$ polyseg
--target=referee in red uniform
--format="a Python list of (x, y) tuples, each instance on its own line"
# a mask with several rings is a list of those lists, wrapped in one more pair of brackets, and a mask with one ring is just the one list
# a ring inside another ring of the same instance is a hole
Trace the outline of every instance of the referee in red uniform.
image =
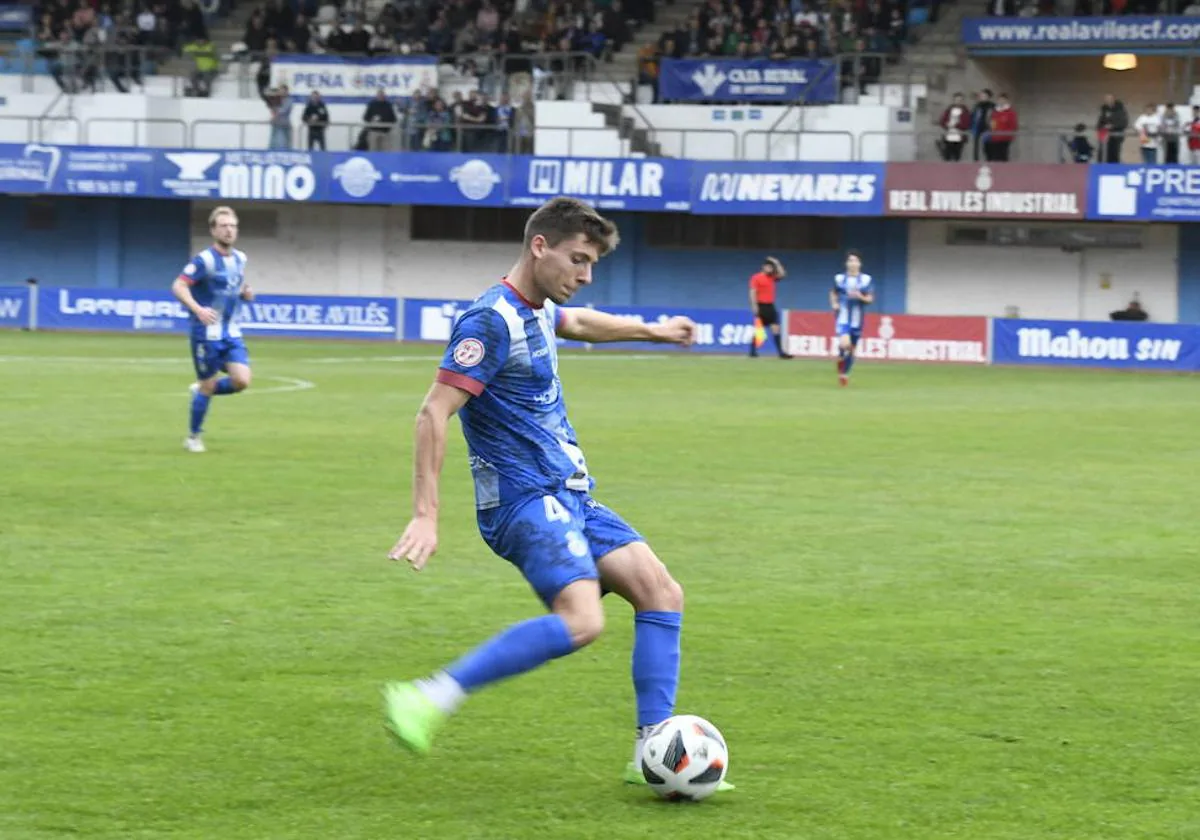
[[(776, 306), (776, 285), (787, 273), (781, 261), (773, 257), (767, 257), (763, 263), (761, 271), (751, 276), (749, 284), (749, 294), (751, 309), (755, 317), (759, 319), (774, 341), (780, 358), (791, 358), (791, 355), (785, 352), (781, 342), (779, 318)], [(750, 357), (758, 357), (758, 349), (752, 337), (750, 349)]]

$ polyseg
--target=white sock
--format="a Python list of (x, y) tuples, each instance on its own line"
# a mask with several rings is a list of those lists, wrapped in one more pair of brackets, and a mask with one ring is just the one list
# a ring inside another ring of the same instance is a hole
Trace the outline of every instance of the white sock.
[(642, 726), (636, 728), (635, 737), (633, 763), (640, 769), (642, 762), (644, 744), (653, 728), (653, 726)]
[(454, 713), (465, 700), (467, 695), (457, 681), (444, 671), (440, 671), (425, 679), (417, 680), (417, 686), (439, 709), (448, 714)]

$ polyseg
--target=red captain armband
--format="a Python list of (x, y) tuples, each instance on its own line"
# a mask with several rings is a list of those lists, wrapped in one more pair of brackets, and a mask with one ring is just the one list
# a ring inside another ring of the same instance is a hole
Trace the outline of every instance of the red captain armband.
[(437, 371), (436, 381), (459, 389), (477, 397), (482, 394), (485, 388), (484, 384), (478, 380), (457, 372), (442, 368)]
[(183, 281), (190, 286), (195, 285), (196, 281), (190, 277), (185, 274), (181, 273), (177, 279)]

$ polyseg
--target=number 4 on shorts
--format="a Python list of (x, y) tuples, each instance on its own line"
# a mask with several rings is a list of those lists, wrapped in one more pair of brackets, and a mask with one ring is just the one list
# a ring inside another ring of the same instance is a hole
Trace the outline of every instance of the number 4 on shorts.
[(560, 522), (566, 524), (570, 524), (571, 520), (571, 516), (555, 497), (548, 495), (543, 498), (545, 515), (548, 522)]

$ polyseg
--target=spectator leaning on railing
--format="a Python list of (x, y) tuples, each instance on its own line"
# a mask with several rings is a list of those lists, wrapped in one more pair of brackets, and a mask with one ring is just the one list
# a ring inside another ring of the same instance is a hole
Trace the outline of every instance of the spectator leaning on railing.
[(945, 161), (954, 162), (960, 161), (971, 123), (969, 111), (962, 93), (955, 93), (950, 106), (945, 109), (938, 124), (943, 128), (942, 143), (942, 156)]
[(1102, 162), (1119, 163), (1125, 134), (1129, 126), (1128, 114), (1123, 103), (1111, 94), (1105, 96), (1101, 106), (1097, 126), (1098, 143), (1103, 152)]
[(996, 107), (991, 115), (990, 133), (985, 143), (985, 153), (988, 161), (1005, 162), (1010, 161), (1010, 148), (1019, 127), (1017, 113), (1012, 107), (1006, 94), (1002, 93), (997, 97)]
[(1159, 137), (1159, 122), (1156, 105), (1151, 103), (1146, 105), (1143, 113), (1135, 120), (1134, 127), (1138, 137), (1140, 150), (1143, 162), (1147, 164), (1153, 164), (1158, 162)]

